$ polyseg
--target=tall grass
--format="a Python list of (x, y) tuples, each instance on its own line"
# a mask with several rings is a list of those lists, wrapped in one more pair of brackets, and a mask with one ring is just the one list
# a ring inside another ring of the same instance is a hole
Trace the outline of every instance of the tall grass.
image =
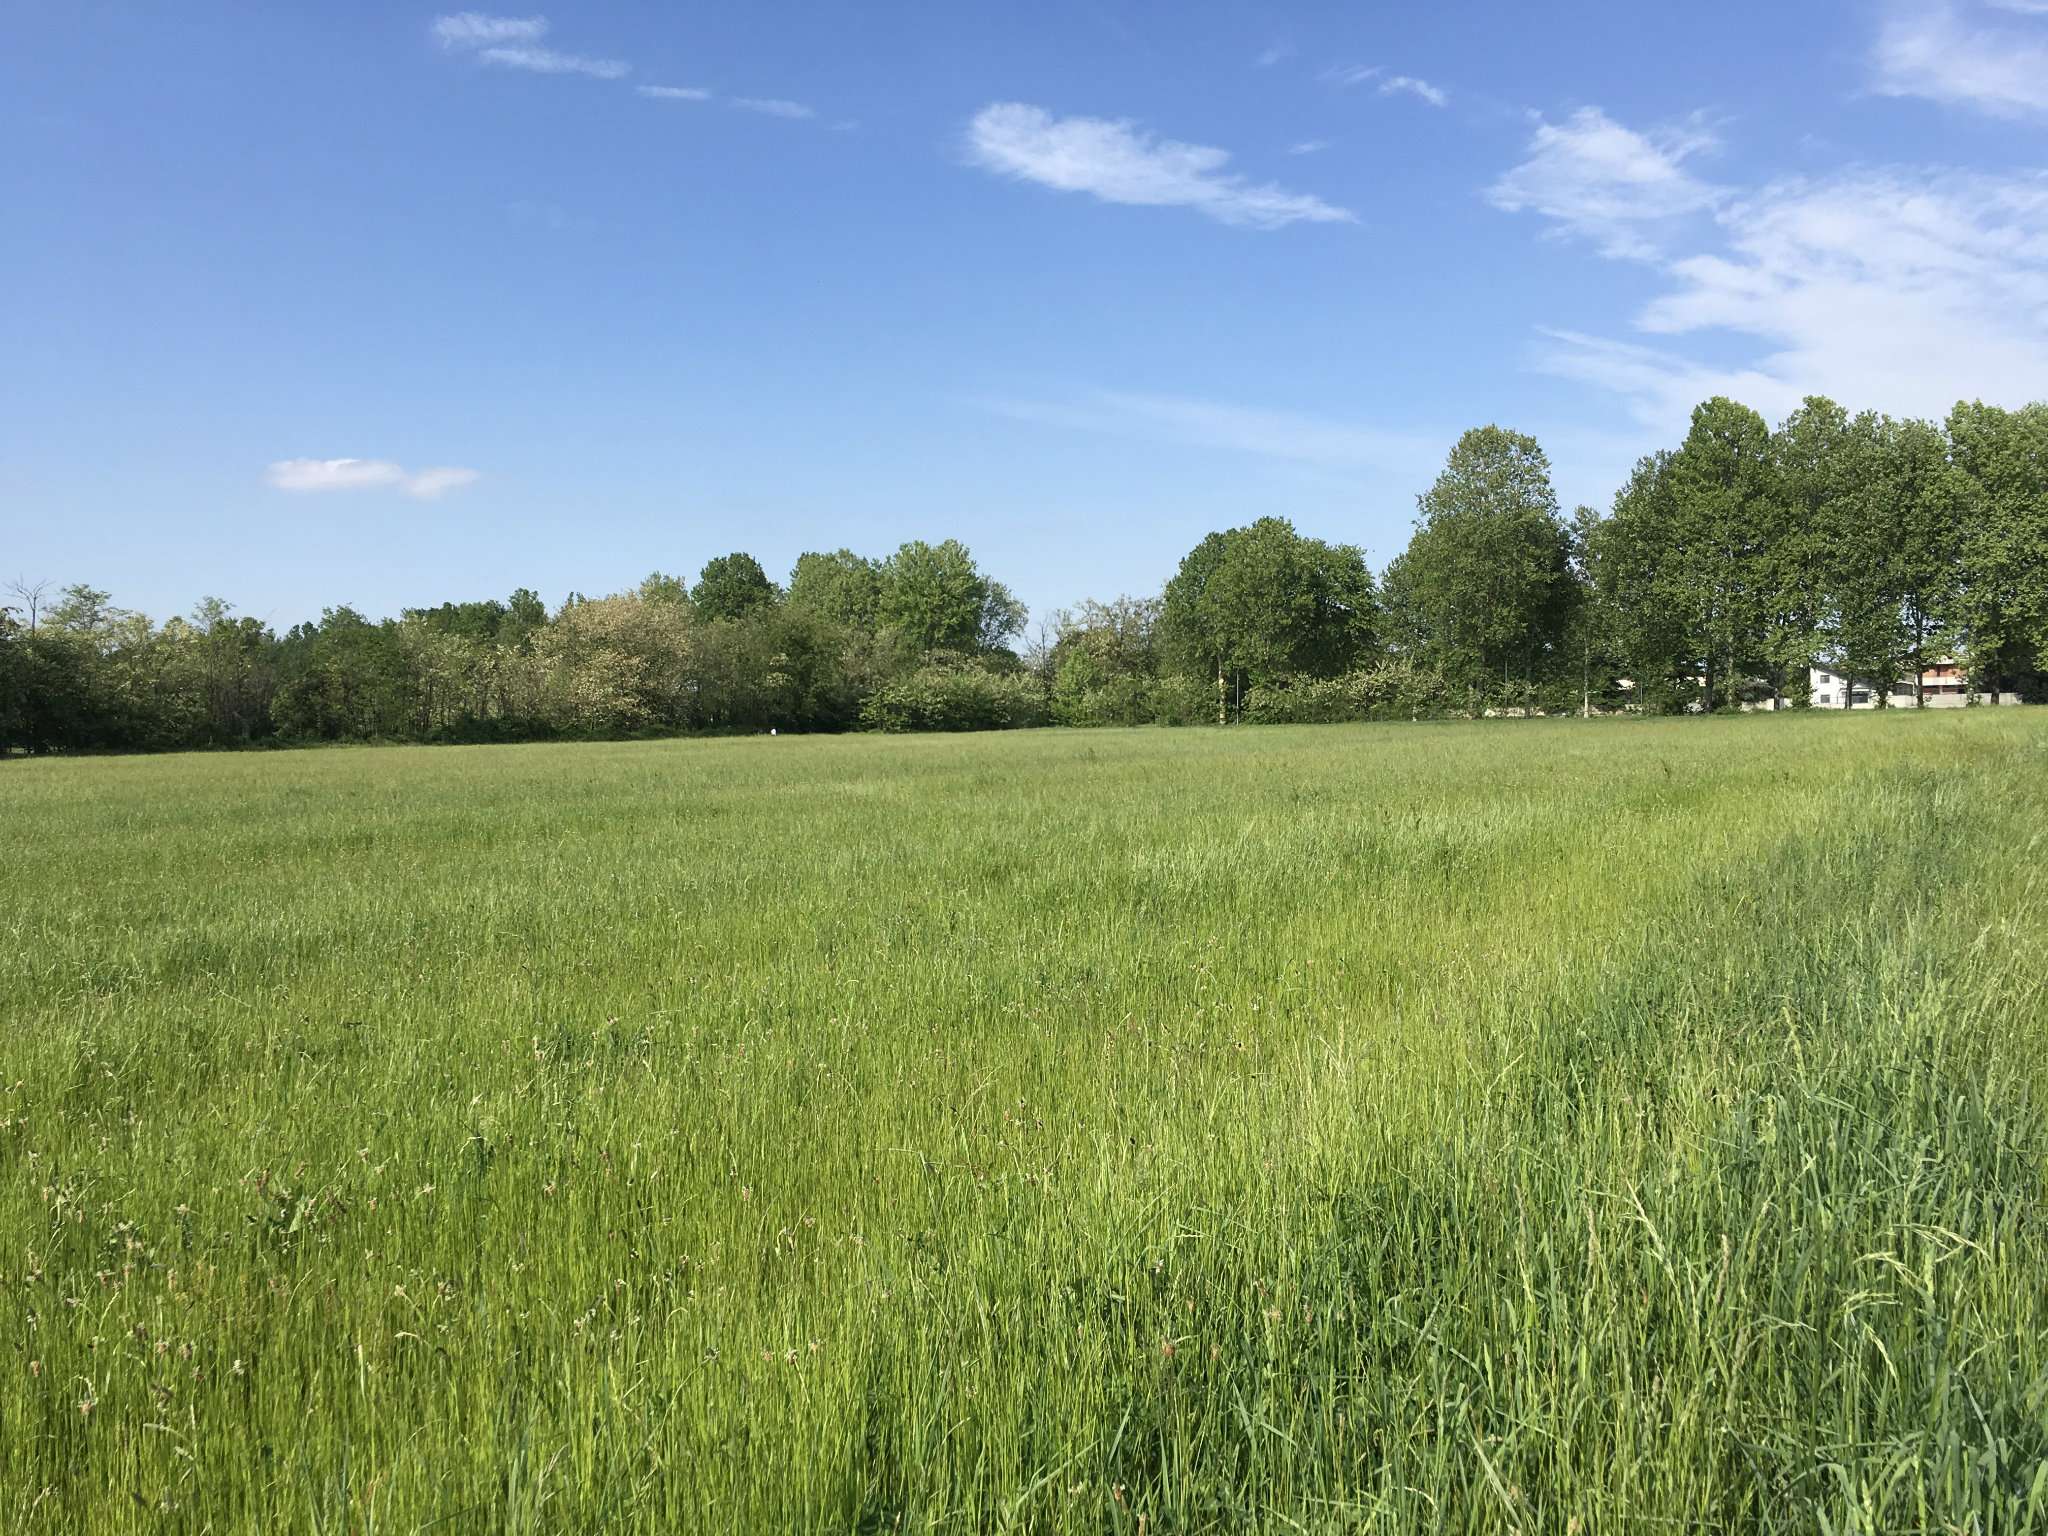
[(2048, 1531), (2048, 920), (2048, 713), (1947, 715), (362, 751), (12, 764), (0, 773), (7, 895), (0, 940), (0, 1522), (7, 1531), (1937, 1531)]

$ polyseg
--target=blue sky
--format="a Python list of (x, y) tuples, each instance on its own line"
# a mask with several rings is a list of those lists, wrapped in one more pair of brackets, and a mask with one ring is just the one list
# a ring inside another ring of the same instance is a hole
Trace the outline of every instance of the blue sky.
[(1404, 545), (1419, 493), (1460, 429), (1494, 420), (1540, 436), (1566, 501), (1606, 503), (1636, 454), (1675, 440), (1695, 399), (1731, 392), (1775, 418), (1814, 389), (1854, 406), (1933, 415), (1963, 394), (2015, 405), (2048, 394), (2048, 0), (1727, 0), (1710, 8), (1604, 0), (1406, 6), (1167, 3), (567, 4), (470, 12), (368, 0), (322, 5), (14, 0), (0, 24), (0, 574), (89, 581), (160, 617), (214, 593), (281, 626), (345, 601), (371, 612), (533, 586), (552, 602), (747, 548), (780, 577), (801, 550), (959, 536), (1042, 617), (1079, 597), (1154, 591), (1203, 532), (1273, 513), (1386, 561)]

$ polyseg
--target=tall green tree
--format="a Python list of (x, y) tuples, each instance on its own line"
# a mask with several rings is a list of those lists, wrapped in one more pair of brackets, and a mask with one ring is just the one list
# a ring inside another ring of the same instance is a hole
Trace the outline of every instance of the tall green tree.
[(1979, 403), (1960, 403), (1948, 419), (1947, 430), (1961, 508), (1961, 587), (1956, 612), (1966, 634), (1970, 665), (1980, 685), (1996, 691), (2024, 672), (2048, 670), (2048, 403), (2008, 411)]
[(855, 631), (871, 634), (878, 625), (883, 578), (880, 563), (843, 548), (829, 553), (805, 552), (799, 556), (792, 571), (788, 592), (789, 605)]
[(1578, 594), (1569, 559), (1571, 539), (1551, 483), (1549, 462), (1534, 437), (1489, 426), (1467, 431), (1453, 448), (1441, 475), (1418, 500), (1418, 519), (1408, 547), (1389, 567), (1383, 583), (1389, 643), (1418, 664), (1433, 668), (1462, 690), (1507, 692), (1516, 678), (1525, 686), (1552, 666)]
[(660, 602), (686, 607), (690, 601), (689, 583), (679, 576), (655, 569), (642, 579), (635, 591), (635, 595), (648, 602)]
[(1301, 536), (1285, 518), (1263, 518), (1245, 527), (1210, 534), (1186, 556), (1163, 594), (1159, 625), (1160, 641), (1173, 665), (1188, 674), (1215, 678), (1220, 719), (1252, 688), (1342, 673), (1372, 651), (1377, 639), (1378, 595), (1361, 550)]
[[(1950, 459), (1946, 436), (1938, 425), (1921, 419), (1893, 423), (1886, 437), (1885, 470), (1895, 514), (1893, 560), (1917, 708), (1925, 706), (1925, 670), (1935, 655), (1946, 651), (1958, 624), (1965, 520), (1969, 497), (1967, 481)], [(2048, 537), (2038, 546), (2043, 557), (2048, 559)]]
[(1776, 603), (1773, 551), (1787, 524), (1784, 502), (1777, 489), (1769, 429), (1757, 413), (1721, 396), (1696, 407), (1685, 442), (1667, 465), (1672, 569), (1689, 634), (1689, 648), (1698, 659), (1701, 701), (1709, 708), (1739, 703), (1747, 679), (1770, 669), (1772, 619)]
[(1843, 452), (1838, 500), (1821, 518), (1830, 538), (1814, 562), (1828, 588), (1836, 664), (1847, 676), (1868, 683), (1884, 706), (1902, 676), (1912, 676), (1916, 704), (1925, 703), (1922, 679), (1930, 647), (1939, 644), (1955, 620), (1963, 514), (1968, 499), (1963, 477), (1949, 461), (1946, 440), (1934, 425), (1864, 413), (1852, 423)]
[(1663, 713), (1697, 701), (1698, 654), (1690, 619), (1694, 606), (1677, 530), (1678, 518), (1671, 478), (1671, 450), (1641, 458), (1616, 496), (1609, 516), (1584, 524), (1580, 534), (1581, 552), (1605, 635), (1625, 676), (1618, 680), (1636, 708)]
[(738, 619), (758, 608), (772, 604), (779, 596), (776, 589), (754, 557), (741, 551), (708, 560), (689, 596), (699, 617), (707, 621)]
[(1847, 411), (1824, 396), (1810, 396), (1776, 429), (1771, 446), (1783, 516), (1778, 535), (1763, 552), (1764, 652), (1779, 691), (1804, 696), (1802, 671), (1823, 657), (1839, 663), (1840, 577), (1845, 553), (1863, 537), (1851, 509), (1860, 503), (1869, 474), (1867, 452)]
[(202, 599), (186, 628), (189, 670), (207, 738), (215, 744), (246, 743), (271, 733), (271, 699), (276, 687), (274, 659), (275, 639), (267, 627), (251, 616), (236, 617), (230, 604), (215, 596)]
[(951, 538), (936, 545), (917, 540), (905, 543), (881, 565), (876, 611), (880, 626), (896, 632), (917, 652), (951, 651), (969, 655), (1001, 648), (1023, 632), (1028, 613), (1004, 585), (981, 572), (966, 546)]

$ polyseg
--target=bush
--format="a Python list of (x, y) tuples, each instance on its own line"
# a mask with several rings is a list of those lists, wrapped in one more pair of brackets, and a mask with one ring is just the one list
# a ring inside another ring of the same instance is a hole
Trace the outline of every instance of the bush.
[(1192, 726), (1216, 723), (1218, 703), (1214, 680), (1179, 675), (1158, 678), (1152, 685), (1149, 695), (1149, 714), (1156, 723), (1168, 726)]
[(1040, 685), (1024, 674), (996, 674), (974, 665), (928, 665), (878, 687), (861, 706), (861, 722), (868, 729), (885, 732), (994, 730), (1035, 726), (1045, 723), (1046, 707)]
[[(1140, 676), (1112, 676), (1084, 688), (1055, 685), (1050, 712), (1054, 723), (1076, 727), (1133, 726), (1145, 724), (1153, 718), (1153, 681)], [(1060, 685), (1070, 684), (1070, 679), (1064, 673), (1059, 680)]]
[(1359, 669), (1337, 678), (1299, 680), (1290, 684), (1254, 687), (1246, 698), (1244, 718), (1255, 723), (1300, 724), (1410, 718), (1444, 713), (1448, 707), (1448, 688), (1440, 674), (1405, 661), (1394, 661)]

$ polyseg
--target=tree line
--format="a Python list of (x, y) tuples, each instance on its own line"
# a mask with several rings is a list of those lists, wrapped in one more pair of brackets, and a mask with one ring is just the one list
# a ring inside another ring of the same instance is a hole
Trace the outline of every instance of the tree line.
[(720, 731), (927, 730), (1256, 721), (1288, 722), (1573, 710), (1696, 711), (1804, 703), (1813, 664), (1869, 684), (1879, 701), (1938, 658), (1956, 658), (1981, 692), (2041, 695), (2048, 666), (2048, 404), (2013, 410), (1963, 403), (1943, 423), (1856, 414), (1815, 396), (1773, 431), (1756, 412), (1721, 397), (1698, 406), (1682, 444), (1640, 460), (1608, 512), (1562, 512), (1538, 442), (1492, 425), (1465, 433), (1423, 496), (1409, 546), (1376, 577), (1358, 547), (1310, 538), (1273, 516), (1206, 536), (1155, 596), (1081, 602), (1026, 644), (1026, 610), (957, 540), (907, 543), (882, 559), (843, 550), (803, 554), (782, 586), (745, 552), (709, 560), (693, 584), (661, 572), (609, 597), (572, 595), (552, 614), (531, 590), (371, 619), (345, 606), (279, 633), (214, 598), (160, 625), (89, 586), (15, 582), (0, 613), (0, 751), (144, 750), (319, 741), (487, 741)]

